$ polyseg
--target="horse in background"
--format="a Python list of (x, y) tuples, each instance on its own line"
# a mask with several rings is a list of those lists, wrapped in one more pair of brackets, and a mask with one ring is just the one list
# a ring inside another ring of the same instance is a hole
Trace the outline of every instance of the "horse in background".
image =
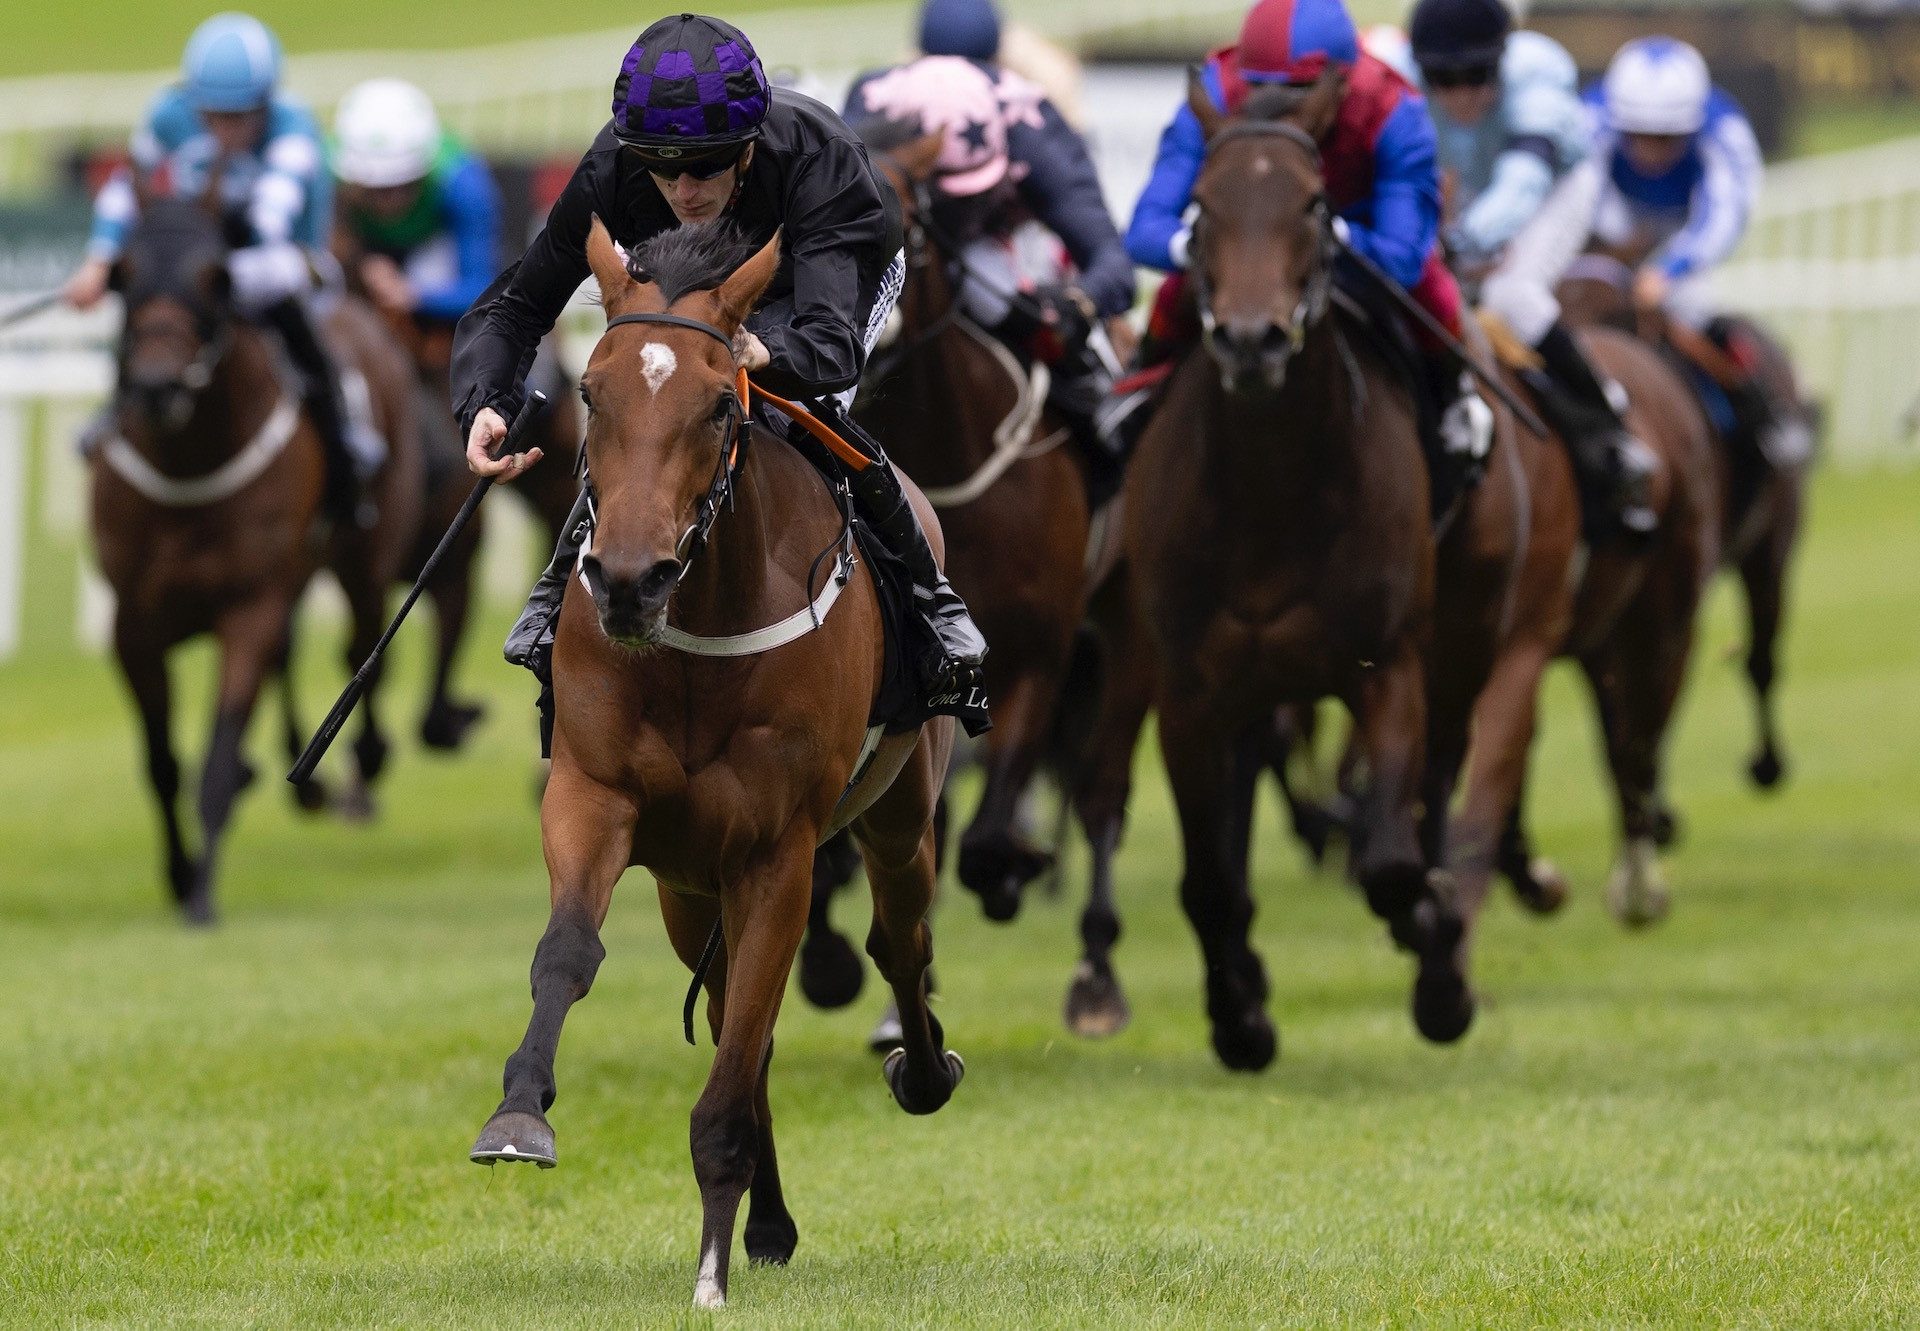
[[(367, 487), (381, 514), (370, 530), (331, 529), (320, 519), (325, 463), (320, 440), (265, 333), (239, 317), (227, 274), (228, 247), (216, 201), (150, 198), (142, 187), (142, 212), (113, 274), (126, 311), (118, 350), (114, 434), (91, 457), (93, 535), (102, 571), (115, 593), (113, 644), (144, 729), (148, 778), (161, 814), (167, 882), (177, 905), (192, 923), (211, 922), (220, 843), (238, 795), (254, 777), (241, 751), (245, 729), (263, 683), (288, 667), (294, 607), (316, 568), (335, 572), (351, 609), (348, 669), (361, 666), (385, 626), (385, 592), (414, 538), (420, 510), (421, 473), (410, 391), (397, 355), (367, 308), (345, 301), (328, 318), (326, 332), (365, 381), (375, 424), (389, 442), (389, 458)], [(199, 848), (190, 852), (177, 809), (181, 774), (171, 737), (171, 688), (166, 656), (172, 646), (206, 632), (218, 638), (220, 658), (214, 727), (198, 790)], [(353, 815), (371, 812), (371, 791), (390, 749), (379, 721), (377, 679), (369, 688), (353, 750), (357, 769), (342, 806)], [(325, 792), (314, 782), (295, 792), (306, 809), (324, 805)], [(289, 702), (287, 742), (294, 753), (304, 743)]]

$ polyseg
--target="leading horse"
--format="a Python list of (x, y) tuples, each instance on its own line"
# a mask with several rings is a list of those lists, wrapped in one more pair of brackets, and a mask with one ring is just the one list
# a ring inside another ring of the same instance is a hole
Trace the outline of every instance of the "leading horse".
[[(596, 218), (586, 248), (609, 321), (582, 378), (595, 524), (561, 608), (553, 659), (556, 706), (551, 773), (540, 811), (553, 912), (532, 964), (533, 1014), (523, 1043), (506, 1064), (503, 1101), (473, 1147), (474, 1160), (553, 1162), (554, 1058), (567, 1009), (587, 994), (604, 953), (599, 934), (616, 882), (630, 865), (651, 870), (672, 946), (705, 985), (717, 1054), (691, 1117), (691, 1149), (704, 1209), (695, 1303), (723, 1305), (738, 1206), (751, 1193), (744, 1243), (753, 1262), (785, 1263), (798, 1240), (777, 1170), (768, 1089), (773, 1029), (807, 917), (814, 851), (831, 833), (850, 826), (865, 862), (875, 910), (866, 948), (890, 984), (902, 1018), (903, 1046), (885, 1065), (895, 1099), (911, 1113), (932, 1113), (948, 1101), (963, 1070), (926, 1003), (935, 854), (934, 809), (954, 738), (947, 717), (887, 737), (869, 723), (887, 657), (880, 606), (866, 565), (850, 558), (845, 501), (796, 450), (747, 422), (732, 341), (778, 268), (778, 236), (754, 253), (725, 229), (685, 226), (649, 241), (627, 262)], [(937, 551), (941, 539), (930, 509), (914, 498)]]
[[(226, 266), (228, 250), (216, 201), (149, 198), (142, 187), (142, 212), (113, 274), (127, 313), (119, 346), (115, 433), (92, 456), (92, 527), (101, 567), (115, 594), (114, 647), (144, 728), (148, 776), (162, 817), (168, 882), (175, 902), (191, 922), (211, 921), (218, 849), (237, 796), (253, 777), (241, 751), (245, 729), (264, 681), (287, 666), (293, 608), (317, 567), (330, 566), (346, 594), (353, 622), (346, 661), (357, 670), (384, 627), (384, 595), (414, 534), (420, 507), (420, 463), (405, 373), (369, 311), (349, 301), (336, 309), (326, 330), (366, 381), (374, 419), (391, 454), (369, 487), (381, 513), (371, 530), (329, 530), (319, 519), (325, 463), (319, 436), (284, 377), (267, 336), (235, 312)], [(214, 727), (199, 789), (200, 845), (190, 852), (177, 810), (181, 773), (172, 742), (168, 650), (190, 637), (211, 632), (221, 647)], [(371, 685), (354, 750), (359, 778), (349, 795), (360, 809), (389, 752)], [(317, 784), (297, 792), (309, 808), (323, 800)]]

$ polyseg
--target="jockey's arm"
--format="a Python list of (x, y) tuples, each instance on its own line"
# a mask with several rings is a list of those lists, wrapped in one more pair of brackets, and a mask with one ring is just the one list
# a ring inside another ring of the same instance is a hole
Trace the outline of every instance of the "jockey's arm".
[(1017, 124), (1009, 132), (1009, 148), (1030, 168), (1019, 189), (1039, 220), (1064, 243), (1079, 272), (1077, 281), (1102, 319), (1127, 312), (1133, 302), (1135, 290), (1134, 265), (1107, 209), (1096, 170), (1084, 142), (1049, 100), (1040, 104), (1041, 125)]
[(1760, 150), (1745, 117), (1730, 113), (1709, 124), (1699, 145), (1704, 173), (1691, 199), (1687, 224), (1664, 245), (1654, 259), (1670, 282), (1717, 266), (1730, 255), (1741, 239), (1757, 201), (1763, 167)]
[(488, 412), (497, 428), (490, 442), (497, 442), (522, 401), (524, 377), (540, 344), (590, 271), (584, 248), (599, 194), (596, 154), (590, 149), (552, 207), (545, 225), (519, 260), (499, 275), (456, 325), (451, 366), (451, 409), (469, 436), (470, 461), (478, 418)]
[(1495, 160), (1487, 187), (1466, 208), (1448, 232), (1450, 244), (1459, 256), (1473, 261), (1493, 258), (1542, 206), (1554, 183), (1552, 144), (1536, 135), (1512, 138)]
[(1154, 166), (1137, 204), (1126, 235), (1126, 250), (1137, 264), (1165, 271), (1185, 269), (1188, 232), (1185, 216), (1205, 155), (1204, 130), (1190, 108), (1182, 105), (1162, 134)]
[(1493, 164), (1487, 186), (1466, 207), (1448, 231), (1449, 245), (1465, 259), (1486, 261), (1494, 258), (1542, 207), (1558, 178), (1585, 157), (1591, 136), (1588, 115), (1579, 95), (1577, 67), (1562, 47), (1537, 33), (1526, 31), (1511, 36), (1501, 68), (1503, 87), (1500, 109), (1506, 137)]
[(297, 241), (296, 228), (313, 194), (321, 188), (322, 156), (319, 142), (305, 133), (282, 133), (270, 139), (261, 152), (262, 172), (253, 186), (247, 209), (247, 220), (256, 245), (279, 245)]
[(490, 171), (478, 156), (469, 156), (446, 178), (444, 200), (455, 246), (457, 271), (448, 283), (418, 288), (415, 310), (421, 317), (452, 322), (465, 313), (486, 289), (492, 279), (497, 261), (501, 225), (499, 191)]
[(1423, 102), (1409, 97), (1392, 112), (1376, 141), (1375, 178), (1371, 218), (1363, 225), (1348, 219), (1352, 246), (1409, 290), (1418, 284), (1437, 235), (1440, 204), (1434, 132)]
[(864, 366), (866, 325), (876, 293), (862, 283), (861, 260), (877, 258), (883, 268), (892, 261), (900, 246), (866, 156), (853, 139), (832, 138), (793, 168), (781, 238), (793, 269), (793, 302), (777, 301), (750, 316), (746, 326), (762, 343), (770, 360), (761, 375), (769, 391), (790, 397), (822, 397), (854, 386)]
[(133, 172), (152, 173), (163, 164), (168, 147), (161, 137), (168, 98), (164, 95), (151, 106), (143, 123), (134, 131), (129, 144), (130, 165), (120, 167), (112, 173), (95, 198), (92, 224), (82, 264), (63, 287), (63, 299), (78, 308), (90, 308), (106, 294), (110, 271), (138, 215), (138, 201), (133, 182)]

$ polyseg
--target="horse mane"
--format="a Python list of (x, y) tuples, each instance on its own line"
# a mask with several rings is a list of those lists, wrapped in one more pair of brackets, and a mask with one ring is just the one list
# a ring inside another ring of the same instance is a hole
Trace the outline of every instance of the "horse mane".
[(761, 248), (730, 222), (718, 221), (675, 227), (649, 238), (631, 252), (627, 264), (628, 274), (637, 281), (656, 285), (669, 305), (690, 293), (713, 290), (718, 287)]
[(870, 115), (862, 118), (851, 127), (871, 153), (884, 153), (903, 146), (921, 136), (923, 132), (920, 121), (913, 117), (892, 117), (880, 115)]
[(1267, 84), (1258, 86), (1250, 93), (1239, 112), (1240, 118), (1249, 121), (1281, 121), (1289, 119), (1304, 103), (1313, 90), (1312, 85)]

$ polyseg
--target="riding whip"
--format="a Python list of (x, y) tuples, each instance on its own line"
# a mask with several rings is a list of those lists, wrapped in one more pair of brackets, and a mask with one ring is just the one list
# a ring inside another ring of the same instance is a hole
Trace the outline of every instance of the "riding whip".
[[(366, 689), (369, 680), (389, 644), (436, 571), (440, 563), (494, 483), (494, 477), (486, 476), (478, 480), (422, 569), (396, 615), (337, 700), (286, 779), (297, 785), (308, 781)], [(505, 441), (495, 457), (523, 451), (517, 446), (548, 400), (544, 392), (531, 391), (511, 425)]]
[(60, 302), (63, 294), (56, 290), (29, 297), (0, 314), (0, 327), (6, 327), (29, 318)]
[(1514, 392), (1497, 374), (1484, 365), (1464, 343), (1447, 329), (1397, 281), (1347, 239), (1336, 234), (1335, 243), (1374, 283), (1380, 287), (1405, 311), (1414, 317), (1423, 329), (1446, 345), (1472, 375), (1491, 391), (1535, 434), (1546, 437), (1550, 432), (1537, 413)]

